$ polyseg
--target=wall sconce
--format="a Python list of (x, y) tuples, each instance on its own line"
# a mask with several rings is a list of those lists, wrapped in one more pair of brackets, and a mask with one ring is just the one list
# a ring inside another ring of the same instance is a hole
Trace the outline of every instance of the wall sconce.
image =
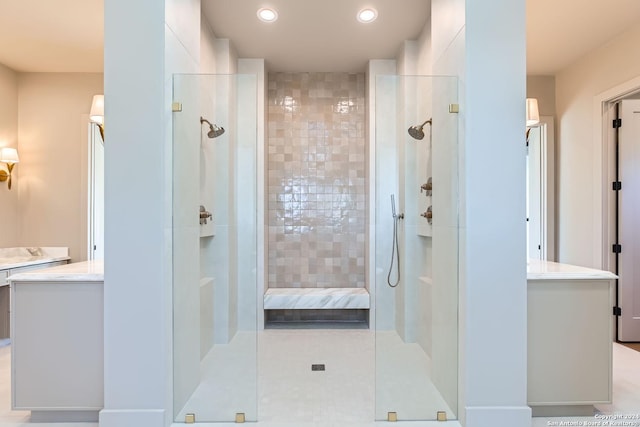
[(94, 95), (93, 98), (90, 113), (90, 121), (95, 124), (99, 127), (101, 137), (104, 143), (104, 95)]
[(19, 159), (17, 151), (15, 148), (0, 148), (0, 162), (6, 163), (8, 171), (0, 170), (0, 182), (8, 181), (8, 188), (10, 191), (12, 184), (12, 180), (11, 176), (14, 165), (19, 162)]
[(529, 140), (529, 136), (530, 128), (536, 125), (540, 122), (538, 103), (536, 98), (526, 98), (526, 142), (528, 147)]
[(539, 115), (538, 102), (536, 98), (526, 98), (526, 126), (529, 127), (537, 125), (539, 123), (540, 119)]

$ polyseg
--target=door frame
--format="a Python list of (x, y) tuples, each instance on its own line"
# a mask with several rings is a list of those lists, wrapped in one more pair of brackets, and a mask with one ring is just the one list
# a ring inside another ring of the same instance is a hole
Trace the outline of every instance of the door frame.
[[(95, 123), (89, 123), (88, 129), (87, 156), (87, 170), (86, 174), (87, 184), (87, 204), (87, 243), (86, 247), (87, 255), (86, 260), (103, 259), (104, 254), (104, 212), (102, 216), (102, 230), (98, 230), (98, 225), (96, 219), (96, 208), (95, 204), (96, 188), (96, 157), (95, 148), (100, 142), (99, 138), (101, 138), (98, 127)], [(98, 252), (95, 247), (97, 242), (102, 246)], [(104, 166), (102, 172), (103, 173), (101, 186), (104, 186)], [(96, 238), (97, 233), (102, 235), (99, 243)], [(96, 253), (103, 255), (102, 257), (96, 257)], [(103, 206), (104, 204), (104, 188), (103, 190)], [(104, 140), (101, 145), (104, 147)]]
[(615, 267), (615, 257), (610, 249), (615, 242), (615, 224), (611, 221), (615, 214), (615, 195), (611, 188), (611, 184), (615, 179), (615, 152), (611, 144), (615, 137), (614, 130), (611, 125), (615, 113), (614, 104), (621, 99), (640, 91), (640, 76), (630, 80), (598, 94), (594, 97), (593, 104), (593, 163), (594, 213), (593, 234), (595, 238), (595, 243), (593, 247), (593, 258), (597, 268), (610, 271)]
[(555, 121), (553, 116), (540, 116), (540, 123), (534, 127), (539, 129), (540, 149), (540, 197), (541, 209), (540, 213), (541, 245), (540, 253), (543, 260), (556, 261), (556, 232), (555, 209), (556, 204), (555, 177), (555, 151)]
[[(593, 102), (593, 164), (594, 212), (593, 233), (595, 240), (593, 258), (597, 268), (609, 271), (615, 271), (615, 255), (611, 249), (613, 244), (617, 243), (617, 237), (615, 217), (617, 200), (610, 184), (616, 180), (616, 156), (614, 142), (616, 133), (611, 124), (616, 117), (615, 104), (622, 99), (640, 92), (640, 76), (595, 95)], [(615, 341), (618, 341), (618, 316), (613, 324)], [(617, 302), (617, 280), (616, 282), (615, 297)]]

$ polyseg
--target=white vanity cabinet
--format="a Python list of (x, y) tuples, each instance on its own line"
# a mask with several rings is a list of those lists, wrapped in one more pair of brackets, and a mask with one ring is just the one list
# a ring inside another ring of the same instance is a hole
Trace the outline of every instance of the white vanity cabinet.
[(27, 266), (11, 268), (11, 269), (0, 270), (0, 339), (10, 338), (10, 295), (8, 278), (12, 275), (27, 271), (36, 270), (65, 264), (68, 262), (66, 261), (45, 262), (38, 264), (32, 264)]
[(32, 420), (46, 422), (96, 421), (103, 404), (103, 269), (101, 261), (89, 261), (18, 274), (10, 277), (11, 289), (12, 383), (12, 410), (32, 410)]
[(0, 248), (0, 339), (5, 339), (10, 338), (10, 294), (8, 277), (17, 274), (28, 271), (40, 269), (66, 264), (69, 259), (67, 247), (45, 247), (43, 248)]
[(612, 362), (614, 287), (615, 275), (609, 272), (550, 262), (531, 260), (528, 273), (528, 404), (532, 407), (534, 416), (554, 416), (593, 415), (593, 404), (611, 403), (612, 398)]

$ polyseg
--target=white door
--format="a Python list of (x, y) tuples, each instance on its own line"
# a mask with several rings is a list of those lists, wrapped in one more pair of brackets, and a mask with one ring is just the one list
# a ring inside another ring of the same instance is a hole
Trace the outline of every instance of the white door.
[(622, 123), (619, 132), (619, 179), (622, 184), (618, 200), (618, 241), (621, 246), (618, 267), (619, 282), (618, 287), (618, 305), (622, 311), (618, 324), (618, 339), (625, 342), (634, 341), (640, 341), (640, 100), (622, 100), (620, 110), (620, 116)]

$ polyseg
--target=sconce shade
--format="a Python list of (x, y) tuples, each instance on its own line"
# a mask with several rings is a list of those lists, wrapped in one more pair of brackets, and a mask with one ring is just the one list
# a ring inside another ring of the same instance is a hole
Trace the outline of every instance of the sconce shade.
[(99, 124), (104, 124), (104, 95), (94, 95), (92, 102), (90, 113), (90, 121)]
[(9, 164), (14, 164), (19, 162), (19, 158), (18, 156), (17, 149), (13, 148), (1, 148), (0, 151), (0, 162), (3, 162)]
[(540, 122), (538, 103), (536, 98), (526, 98), (526, 127), (534, 126)]

